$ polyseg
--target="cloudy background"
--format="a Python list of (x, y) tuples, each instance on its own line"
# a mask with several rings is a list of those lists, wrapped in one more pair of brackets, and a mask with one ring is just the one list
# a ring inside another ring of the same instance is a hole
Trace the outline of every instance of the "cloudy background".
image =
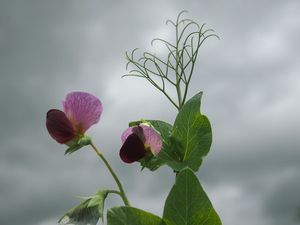
[[(202, 0), (150, 1), (83, 1), (75, 0), (53, 1), (29, 1), (0, 0), (0, 7), (0, 160), (0, 225), (53, 225), (66, 210), (79, 202), (78, 196), (89, 196), (99, 188), (113, 187), (114, 183), (104, 167), (91, 149), (86, 148), (70, 156), (63, 156), (65, 147), (52, 140), (45, 129), (45, 114), (49, 108), (61, 108), (61, 101), (68, 92), (75, 90), (89, 91), (99, 97), (103, 103), (104, 109), (100, 123), (88, 131), (118, 173), (133, 205), (161, 216), (164, 201), (174, 181), (173, 171), (165, 167), (154, 173), (147, 171), (140, 172), (138, 164), (128, 165), (122, 164), (118, 156), (121, 132), (126, 128), (128, 121), (144, 118), (162, 119), (172, 123), (177, 113), (163, 96), (142, 80), (119, 77), (125, 73), (125, 51), (138, 47), (142, 50), (153, 50), (149, 43), (153, 37), (172, 38), (171, 27), (164, 24), (167, 19), (174, 19), (182, 9), (189, 10), (187, 16), (216, 30), (222, 40), (210, 39), (202, 46), (191, 90), (190, 96), (201, 90), (205, 91), (201, 110), (211, 119), (214, 139), (210, 154), (205, 159), (198, 176), (225, 225), (299, 225), (300, 195), (300, 45), (300, 4), (299, 0), (211, 1)], [(122, 204), (117, 197), (108, 197), (109, 206)]]

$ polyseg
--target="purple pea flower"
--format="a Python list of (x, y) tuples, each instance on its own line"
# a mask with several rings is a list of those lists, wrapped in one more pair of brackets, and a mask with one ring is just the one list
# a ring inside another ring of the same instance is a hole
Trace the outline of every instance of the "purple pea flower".
[(155, 156), (159, 153), (162, 148), (162, 142), (160, 134), (153, 128), (146, 123), (142, 123), (137, 126), (130, 127), (126, 129), (123, 133), (121, 137), (123, 144), (120, 150), (119, 154), (122, 160), (126, 163), (132, 163), (139, 160), (143, 158), (149, 153)]
[(100, 118), (101, 114), (103, 110), (102, 104), (98, 98), (88, 93), (82, 92), (72, 92), (66, 95), (66, 99), (62, 102), (64, 111), (56, 109), (52, 109), (47, 112), (46, 125), (48, 131), (51, 137), (59, 143), (69, 145), (71, 141), (76, 140), (84, 136), (85, 131), (98, 122)]

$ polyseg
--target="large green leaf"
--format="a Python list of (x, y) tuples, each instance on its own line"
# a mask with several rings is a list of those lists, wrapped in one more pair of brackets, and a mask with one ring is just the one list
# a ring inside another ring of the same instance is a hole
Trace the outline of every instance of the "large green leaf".
[(180, 159), (184, 166), (187, 166), (196, 171), (198, 170), (202, 162), (202, 158), (208, 153), (211, 145), (212, 139), (212, 135), (210, 123), (207, 117), (200, 113), (200, 106), (201, 102), (202, 92), (200, 92), (193, 97), (184, 105), (180, 111), (177, 116), (173, 127), (173, 131), (171, 136), (170, 149), (178, 155)]
[(181, 170), (177, 176), (175, 185), (172, 188), (167, 198), (164, 208), (163, 218), (167, 225), (222, 225), (221, 221), (219, 217), (215, 211), (211, 203), (200, 184), (197, 178), (192, 171), (188, 168)]
[(163, 221), (162, 219), (157, 216), (150, 213), (136, 208), (123, 206), (124, 207), (116, 207), (109, 209), (107, 215), (107, 219), (108, 225), (166, 225)]

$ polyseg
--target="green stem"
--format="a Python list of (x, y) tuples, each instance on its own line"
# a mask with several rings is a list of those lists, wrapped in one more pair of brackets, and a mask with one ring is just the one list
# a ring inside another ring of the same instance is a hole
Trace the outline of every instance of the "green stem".
[(176, 64), (175, 72), (176, 74), (176, 88), (178, 99), (178, 110), (179, 112), (182, 106), (182, 102), (181, 89), (180, 85), (181, 81), (181, 77), (179, 73), (179, 66), (180, 62), (179, 53), (179, 47), (178, 30), (178, 22), (179, 16), (176, 23), (176, 60), (175, 58)]
[(119, 189), (119, 193), (125, 205), (126, 206), (130, 206), (130, 204), (127, 198), (121, 183), (118, 178), (116, 174), (108, 162), (105, 158), (100, 152), (96, 146), (92, 143), (91, 142), (91, 146), (104, 163), (113, 177)]
[(120, 191), (112, 190), (107, 190), (107, 193), (117, 194), (117, 195), (121, 196), (121, 195)]

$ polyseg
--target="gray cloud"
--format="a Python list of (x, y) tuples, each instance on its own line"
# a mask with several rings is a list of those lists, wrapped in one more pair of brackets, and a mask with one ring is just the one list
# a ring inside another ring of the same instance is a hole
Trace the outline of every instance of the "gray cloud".
[[(113, 3), (109, 1), (94, 1), (84, 2), (74, 1), (1, 1), (0, 6), (0, 99), (1, 103), (0, 154), (0, 224), (48, 225), (53, 223), (69, 208), (78, 202), (77, 195), (85, 196), (94, 193), (97, 189), (115, 185), (104, 168), (88, 148), (69, 157), (63, 157), (64, 148), (50, 139), (44, 127), (45, 113), (50, 108), (60, 108), (60, 102), (68, 91), (75, 90), (85, 90), (100, 96), (105, 108), (99, 125), (92, 128), (89, 133), (107, 156), (119, 174), (133, 204), (160, 215), (163, 208), (163, 203), (174, 180), (171, 169), (163, 168), (156, 174), (146, 171), (140, 173), (137, 165), (128, 166), (121, 164), (117, 156), (120, 145), (119, 136), (129, 121), (141, 118), (157, 118), (173, 122), (176, 112), (165, 99), (143, 80), (119, 79), (125, 72), (125, 51), (138, 47), (151, 50), (149, 43), (156, 36), (173, 37), (164, 22), (167, 18), (174, 18), (181, 9), (189, 9), (189, 16), (214, 28), (221, 37), (220, 41), (212, 39), (206, 42), (201, 50), (190, 96), (200, 90), (204, 91), (202, 111), (209, 116), (213, 127), (214, 141), (211, 153), (205, 160), (199, 176), (212, 201), (223, 219), (223, 224), (264, 225), (284, 224), (291, 225), (297, 224), (296, 218), (299, 207), (299, 144), (298, 140), (300, 107), (297, 100), (300, 96), (299, 85), (299, 34), (299, 1), (254, 1), (250, 2), (230, 1), (190, 1), (183, 3), (179, 1), (127, 1), (123, 3)], [(117, 199), (111, 198), (107, 207), (122, 203)]]

